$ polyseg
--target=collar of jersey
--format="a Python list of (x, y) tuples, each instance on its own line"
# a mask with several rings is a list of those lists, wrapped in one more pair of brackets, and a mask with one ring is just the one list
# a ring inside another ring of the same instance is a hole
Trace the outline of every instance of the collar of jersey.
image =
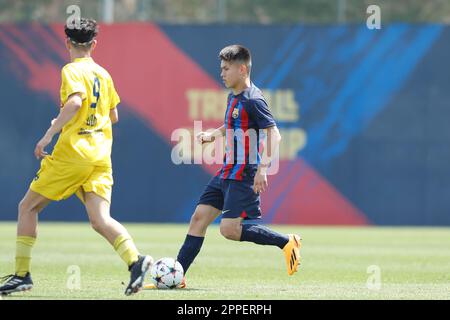
[(82, 57), (80, 58), (76, 58), (72, 61), (75, 62), (88, 60), (92, 60), (92, 57)]
[(233, 92), (231, 92), (233, 97), (236, 98), (240, 96), (244, 96), (244, 94), (250, 91), (254, 86), (253, 82), (252, 81), (250, 87), (247, 88), (240, 92), (240, 93), (236, 95), (235, 96)]

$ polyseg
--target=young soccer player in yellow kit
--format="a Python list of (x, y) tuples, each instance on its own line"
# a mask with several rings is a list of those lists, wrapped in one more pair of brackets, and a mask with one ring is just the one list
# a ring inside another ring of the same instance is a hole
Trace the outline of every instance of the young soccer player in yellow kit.
[[(15, 274), (5, 277), (5, 282), (0, 287), (0, 294), (7, 294), (31, 289), (33, 285), (30, 273), (31, 251), (36, 240), (38, 214), (52, 201), (58, 201), (76, 194), (85, 205), (91, 226), (109, 242), (128, 266), (131, 274), (130, 282), (125, 291), (125, 295), (130, 295), (142, 289), (144, 278), (153, 261), (152, 257), (140, 255), (130, 235), (122, 225), (110, 216), (110, 204), (113, 181), (111, 162), (112, 134), (112, 124), (118, 121), (117, 105), (120, 101), (111, 77), (106, 70), (94, 62), (90, 55), (98, 42), (94, 39), (99, 31), (95, 20), (80, 18), (79, 24), (65, 25), (66, 46), (70, 53), (71, 62), (62, 68), (62, 82), (60, 94), (61, 102), (61, 111), (44, 136), (37, 144), (34, 153), (38, 159), (42, 158), (41, 166), (19, 206), (16, 246), (16, 263)], [(51, 155), (43, 151), (57, 133), (61, 133)]]

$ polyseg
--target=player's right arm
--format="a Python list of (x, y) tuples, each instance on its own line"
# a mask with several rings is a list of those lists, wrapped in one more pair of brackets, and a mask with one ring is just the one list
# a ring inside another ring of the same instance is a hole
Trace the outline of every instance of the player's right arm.
[(82, 97), (80, 93), (73, 93), (67, 100), (60, 112), (57, 118), (52, 121), (50, 127), (47, 131), (44, 136), (37, 144), (35, 148), (34, 153), (37, 159), (44, 157), (48, 154), (44, 150), (47, 145), (50, 144), (54, 136), (61, 131), (64, 126), (77, 114), (82, 105)]
[(225, 130), (226, 130), (224, 125), (222, 125), (222, 126), (218, 128), (211, 132), (202, 132), (198, 133), (196, 137), (198, 142), (201, 143), (209, 142), (213, 142), (217, 137), (221, 137), (225, 135)]

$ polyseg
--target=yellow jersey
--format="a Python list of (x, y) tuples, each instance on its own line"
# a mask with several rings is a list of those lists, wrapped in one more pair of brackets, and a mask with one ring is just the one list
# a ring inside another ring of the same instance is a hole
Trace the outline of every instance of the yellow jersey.
[(81, 108), (73, 118), (63, 127), (58, 140), (53, 150), (52, 157), (57, 160), (84, 165), (104, 166), (111, 167), (112, 131), (112, 124), (110, 120), (110, 110), (114, 109), (120, 101), (120, 99), (114, 87), (113, 80), (106, 70), (94, 62), (92, 58), (89, 57), (85, 58), (78, 58), (63, 67), (62, 72), (62, 82), (60, 92), (61, 106), (62, 108), (71, 94), (77, 93), (81, 94), (83, 100)]

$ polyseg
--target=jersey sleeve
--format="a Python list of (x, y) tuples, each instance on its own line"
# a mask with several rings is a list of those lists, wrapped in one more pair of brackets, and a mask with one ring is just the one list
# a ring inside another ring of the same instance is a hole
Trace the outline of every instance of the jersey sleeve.
[(112, 79), (110, 79), (109, 90), (110, 88), (110, 110), (111, 110), (117, 107), (117, 106), (120, 102), (120, 98), (116, 90)]
[(250, 102), (250, 116), (256, 123), (260, 129), (263, 129), (271, 127), (276, 126), (276, 123), (270, 110), (265, 100), (261, 99), (251, 99)]
[(66, 65), (62, 70), (61, 75), (62, 80), (60, 94), (61, 104), (61, 108), (65, 104), (67, 100), (72, 94), (77, 93), (81, 94), (83, 101), (86, 97), (86, 89), (82, 79), (76, 71)]

